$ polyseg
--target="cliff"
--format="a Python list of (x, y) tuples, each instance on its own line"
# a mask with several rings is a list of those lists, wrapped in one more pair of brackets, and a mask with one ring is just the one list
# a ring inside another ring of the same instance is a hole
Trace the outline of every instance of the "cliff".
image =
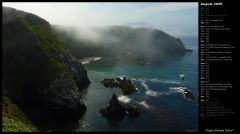
[(39, 125), (44, 124), (43, 122), (55, 124), (67, 121), (76, 120), (84, 114), (86, 110), (86, 107), (81, 99), (79, 90), (88, 86), (90, 82), (88, 78), (87, 73), (84, 67), (65, 47), (62, 41), (58, 39), (56, 35), (52, 31), (50, 24), (45, 20), (35, 15), (21, 11), (6, 7), (3, 7), (2, 20), (2, 29), (3, 69), (3, 80), (5, 89), (4, 93), (31, 118), (32, 122)]

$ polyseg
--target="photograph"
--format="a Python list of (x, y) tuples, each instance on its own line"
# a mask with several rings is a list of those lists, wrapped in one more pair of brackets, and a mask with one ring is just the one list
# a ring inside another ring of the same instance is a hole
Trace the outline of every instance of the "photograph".
[(2, 132), (9, 132), (199, 132), (199, 127), (199, 32), (199, 2), (48, 2), (2, 2)]

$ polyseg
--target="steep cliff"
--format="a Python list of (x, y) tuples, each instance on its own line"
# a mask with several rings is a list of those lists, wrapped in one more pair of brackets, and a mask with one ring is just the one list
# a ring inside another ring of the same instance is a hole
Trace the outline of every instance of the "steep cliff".
[(3, 61), (3, 80), (6, 90), (4, 93), (15, 103), (36, 123), (42, 122), (43, 119), (47, 122), (63, 122), (67, 120), (76, 120), (84, 114), (86, 110), (86, 107), (82, 101), (80, 95), (79, 90), (88, 86), (90, 82), (88, 78), (87, 73), (84, 67), (65, 47), (62, 41), (58, 39), (52, 31), (50, 24), (43, 19), (35, 15), (6, 7), (3, 7), (2, 35)]

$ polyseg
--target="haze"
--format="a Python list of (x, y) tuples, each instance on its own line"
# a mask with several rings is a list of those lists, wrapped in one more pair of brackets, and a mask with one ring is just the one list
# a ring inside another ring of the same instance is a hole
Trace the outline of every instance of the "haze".
[(45, 19), (51, 23), (51, 24), (64, 26), (85, 27), (99, 26), (120, 25), (124, 25), (134, 27), (149, 27), (158, 29), (166, 32), (174, 36), (179, 37), (196, 37), (198, 34), (198, 3), (188, 2), (182, 3), (170, 2), (171, 3), (164, 2), (154, 2), (124, 3), (120, 2), (116, 3), (104, 2), (106, 3), (101, 2), (87, 3), (89, 2), (69, 3), (59, 3), (27, 2), (23, 3), (11, 2), (5, 2), (1, 4), (4, 6), (11, 7), (28, 12), (35, 14)]

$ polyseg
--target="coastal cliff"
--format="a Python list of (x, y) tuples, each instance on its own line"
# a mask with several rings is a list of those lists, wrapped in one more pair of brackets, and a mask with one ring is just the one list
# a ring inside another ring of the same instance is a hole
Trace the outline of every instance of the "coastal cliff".
[(50, 24), (45, 20), (35, 15), (21, 11), (6, 7), (3, 7), (2, 20), (3, 20), (2, 27), (2, 33), (3, 63), (2, 61), (3, 69), (3, 76), (4, 94), (24, 112), (35, 124), (39, 125), (42, 121), (52, 123), (59, 123), (67, 121), (77, 120), (86, 112), (86, 107), (80, 96), (80, 90), (86, 87), (90, 84), (90, 80), (88, 79), (87, 72), (83, 65), (66, 49), (63, 43), (52, 31)]

